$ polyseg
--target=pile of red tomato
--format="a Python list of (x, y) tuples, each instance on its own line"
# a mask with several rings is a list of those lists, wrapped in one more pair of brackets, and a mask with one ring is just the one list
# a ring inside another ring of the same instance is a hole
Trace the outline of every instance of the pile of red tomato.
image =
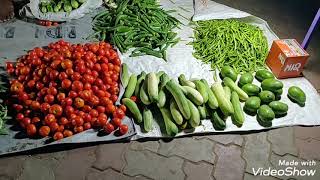
[(109, 43), (103, 42), (98, 43), (74, 44), (62, 40), (50, 44), (44, 48), (37, 47), (30, 51), (25, 55), (18, 59), (15, 64), (8, 62), (6, 63), (7, 71), (14, 79), (10, 81), (11, 102), (13, 107), (16, 111), (16, 119), (29, 136), (53, 136), (54, 141), (64, 138), (91, 128), (100, 128), (110, 133), (119, 128), (120, 134), (126, 134), (128, 130), (128, 126), (122, 123), (127, 108), (123, 105), (116, 107), (115, 104), (118, 98), (119, 90), (119, 78), (121, 62), (116, 51), (112, 47)]

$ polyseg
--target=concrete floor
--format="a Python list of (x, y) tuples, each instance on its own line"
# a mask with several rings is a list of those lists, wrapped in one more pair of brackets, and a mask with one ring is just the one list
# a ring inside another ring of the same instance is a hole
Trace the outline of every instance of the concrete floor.
[[(268, 180), (279, 179), (299, 179), (320, 180), (320, 172), (317, 172), (315, 176), (309, 177), (294, 176), (288, 177), (275, 175), (266, 177), (253, 175), (258, 168), (283, 170), (288, 167), (295, 167), (299, 169), (313, 169), (320, 171), (320, 128), (316, 127), (287, 127), (263, 132), (239, 135), (239, 134), (212, 135), (183, 138), (179, 138), (169, 142), (161, 140), (156, 141), (104, 144), (85, 147), (81, 146), (74, 148), (67, 146), (58, 147), (53, 150), (43, 149), (31, 152), (26, 155), (22, 154), (17, 156), (4, 157), (0, 158), (0, 180), (14, 179), (25, 180), (36, 180), (41, 179), (50, 180), (79, 179), (94, 180), (151, 179), (176, 180), (180, 179), (197, 180), (201, 179), (232, 180), (243, 179), (247, 180), (260, 179)], [(275, 0), (264, 1), (248, 0), (218, 0), (216, 1), (250, 13), (265, 19), (280, 38), (296, 38), (298, 42), (302, 40), (311, 22), (317, 7), (316, 2), (309, 1)], [(305, 70), (305, 75), (319, 91), (320, 87), (320, 66), (318, 62), (320, 55), (320, 33), (319, 27), (309, 46), (308, 51), (311, 55), (309, 62)], [(294, 166), (279, 165), (279, 160), (294, 161), (300, 163)], [(316, 164), (302, 168), (300, 162), (307, 160), (315, 160)]]

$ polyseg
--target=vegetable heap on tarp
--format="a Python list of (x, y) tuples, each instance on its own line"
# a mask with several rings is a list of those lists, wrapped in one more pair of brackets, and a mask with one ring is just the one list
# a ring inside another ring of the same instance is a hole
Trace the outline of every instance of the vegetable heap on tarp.
[(221, 69), (221, 67), (228, 65), (234, 68), (237, 73), (248, 72), (253, 72), (259, 69), (265, 68), (265, 61), (268, 51), (268, 45), (266, 37), (263, 34), (262, 30), (255, 26), (235, 20), (227, 20), (219, 20), (199, 21), (194, 23), (195, 27), (194, 34), (194, 41), (191, 43), (195, 51), (192, 55), (206, 63), (211, 63), (211, 67)]
[(113, 44), (117, 46), (122, 53), (126, 52), (131, 48), (135, 48), (130, 56), (151, 55), (160, 58), (166, 58), (166, 51), (168, 47), (177, 44), (180, 38), (176, 38), (177, 33), (173, 32), (173, 29), (178, 26), (180, 22), (175, 18), (168, 14), (174, 11), (166, 11), (160, 8), (160, 5), (154, 0), (125, 0), (123, 1), (117, 1), (118, 8), (114, 9), (106, 10), (98, 14), (94, 19), (94, 23), (93, 28), (95, 32), (94, 36), (101, 40), (110, 40)]

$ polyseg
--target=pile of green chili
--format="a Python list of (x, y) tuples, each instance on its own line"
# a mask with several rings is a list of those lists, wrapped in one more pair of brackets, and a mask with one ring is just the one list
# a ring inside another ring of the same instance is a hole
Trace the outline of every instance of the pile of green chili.
[(174, 11), (166, 11), (162, 9), (156, 0), (117, 0), (117, 9), (111, 9), (103, 11), (96, 16), (93, 21), (93, 29), (95, 32), (94, 36), (102, 41), (107, 40), (117, 46), (122, 53), (127, 52), (128, 49), (135, 48), (130, 56), (150, 55), (166, 59), (166, 51), (169, 46), (174, 46), (180, 39), (176, 37), (177, 33), (173, 32), (173, 29), (177, 27), (181, 23), (175, 18), (168, 14)]
[(192, 44), (195, 51), (193, 54), (196, 58), (201, 60), (206, 63), (210, 63), (213, 69), (217, 68), (220, 70), (221, 67), (228, 65), (234, 68), (239, 73), (248, 72), (252, 72), (265, 67), (265, 61), (268, 51), (268, 45), (266, 37), (263, 34), (262, 30), (255, 26), (235, 20), (230, 19), (228, 20), (219, 20), (199, 21), (194, 23), (194, 40), (189, 44)]

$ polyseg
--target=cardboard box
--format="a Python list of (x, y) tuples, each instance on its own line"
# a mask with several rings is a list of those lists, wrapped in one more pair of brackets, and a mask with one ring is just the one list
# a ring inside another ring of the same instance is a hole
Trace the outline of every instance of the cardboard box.
[(283, 39), (281, 40), (277, 40), (273, 41), (273, 43), (267, 58), (266, 63), (272, 71), (277, 78), (284, 78), (297, 77), (302, 75), (303, 68), (306, 63), (309, 56), (309, 55), (300, 45), (295, 39)]

